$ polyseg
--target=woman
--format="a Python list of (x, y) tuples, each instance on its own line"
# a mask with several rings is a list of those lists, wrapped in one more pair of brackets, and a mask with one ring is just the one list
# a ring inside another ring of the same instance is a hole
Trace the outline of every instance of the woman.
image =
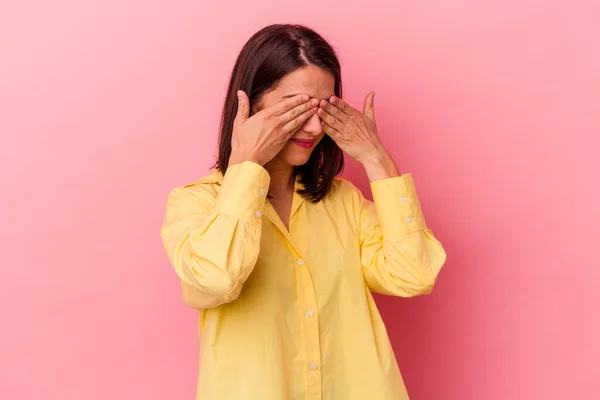
[[(426, 225), (410, 174), (401, 175), (392, 158), (381, 143), (375, 124), (373, 93), (367, 94), (362, 113), (343, 101), (340, 66), (332, 47), (316, 33), (302, 26), (274, 25), (257, 32), (242, 49), (232, 73), (222, 116), (219, 154), (215, 172), (199, 180), (171, 191), (161, 234), (168, 256), (182, 283), (184, 303), (198, 309), (201, 344), (197, 398), (205, 400), (276, 400), (309, 399), (351, 400), (408, 398), (382, 319), (370, 292), (407, 297), (429, 293), (444, 262), (446, 253)], [(336, 177), (343, 167), (343, 152), (363, 165), (371, 183), (374, 204), (366, 199), (351, 183)]]

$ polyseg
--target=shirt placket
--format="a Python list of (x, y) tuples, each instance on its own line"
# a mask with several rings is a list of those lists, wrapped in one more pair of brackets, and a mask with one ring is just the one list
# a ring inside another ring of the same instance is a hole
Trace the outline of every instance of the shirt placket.
[(312, 278), (306, 260), (298, 258), (296, 262), (296, 276), (298, 284), (298, 289), (299, 301), (301, 312), (304, 352), (305, 352), (306, 390), (306, 396), (307, 400), (316, 400), (322, 398), (321, 387), (322, 381), (321, 370), (322, 372), (320, 343), (318, 306)]
[[(303, 258), (292, 242), (290, 234), (281, 221), (273, 207), (269, 204), (265, 209), (267, 217), (279, 229), (292, 256), (293, 263), (292, 267), (295, 268), (296, 287), (300, 311), (302, 339), (304, 350), (304, 368), (306, 379), (306, 400), (320, 400), (322, 396), (322, 373), (319, 326), (318, 304), (314, 284), (307, 260)], [(299, 206), (297, 196), (295, 196), (291, 220)]]

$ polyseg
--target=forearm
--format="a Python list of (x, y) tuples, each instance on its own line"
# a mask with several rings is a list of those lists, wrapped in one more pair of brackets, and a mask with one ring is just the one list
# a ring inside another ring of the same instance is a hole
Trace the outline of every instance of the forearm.
[(239, 294), (243, 284), (253, 270), (259, 252), (262, 221), (261, 215), (265, 204), (265, 197), (269, 184), (269, 174), (261, 167), (248, 162), (228, 169), (217, 195), (208, 190), (195, 186), (179, 188), (172, 191), (167, 205), (167, 213), (161, 232), (165, 249), (174, 268), (182, 281), (185, 294), (194, 298), (189, 302), (200, 308), (210, 308), (234, 300)]
[(380, 149), (372, 156), (361, 163), (365, 169), (367, 175), (370, 182), (374, 182), (380, 180), (399, 176), (401, 175), (397, 166), (393, 159), (387, 150), (381, 145)]
[(375, 205), (368, 201), (361, 214), (361, 257), (366, 281), (372, 291), (381, 293), (406, 297), (429, 293), (435, 284), (438, 274), (446, 259), (444, 248), (427, 226), (411, 174), (406, 174), (401, 177), (379, 180), (370, 184)]

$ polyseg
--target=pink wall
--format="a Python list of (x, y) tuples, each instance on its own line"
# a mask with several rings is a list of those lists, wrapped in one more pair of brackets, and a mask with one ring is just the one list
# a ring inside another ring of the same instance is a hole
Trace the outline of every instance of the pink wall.
[[(265, 24), (279, 21), (308, 23), (329, 38), (341, 52), (347, 99), (358, 106), (367, 90), (376, 89), (380, 130), (403, 171), (414, 173), (429, 223), (446, 246), (449, 258), (434, 295), (413, 300), (378, 298), (413, 400), (598, 399), (600, 349), (599, 174), (600, 97), (600, 7), (597, 1), (554, 2), (527, 0), (367, 1), (363, 1), (237, 2), (227, 2), (110, 0), (106, 1), (4, 1), (0, 6), (0, 226), (0, 316), (0, 398), (61, 400), (140, 399), (192, 399), (195, 387), (197, 348), (194, 312), (181, 306), (179, 285), (164, 254), (158, 234), (168, 189), (203, 175), (213, 160), (219, 111), (230, 68), (245, 39)], [(345, 174), (366, 190), (364, 174), (352, 164)]]

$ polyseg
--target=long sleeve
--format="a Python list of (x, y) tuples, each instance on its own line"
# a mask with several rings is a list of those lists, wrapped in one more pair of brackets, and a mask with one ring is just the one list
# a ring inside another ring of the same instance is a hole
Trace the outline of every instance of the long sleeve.
[(211, 185), (195, 184), (175, 189), (171, 192), (167, 203), (165, 219), (161, 231), (161, 235), (166, 252), (182, 283), (185, 303), (196, 308), (209, 308), (233, 301), (239, 296), (244, 283), (254, 268), (260, 248), (260, 240), (262, 225), (262, 213), (270, 180), (269, 175), (266, 170), (257, 164), (245, 162), (230, 167), (225, 174), (219, 191), (215, 191)]
[(446, 259), (446, 254), (441, 244), (427, 227), (411, 175), (407, 174), (402, 176), (372, 182), (371, 187), (374, 203), (361, 198), (360, 218), (361, 260), (365, 280), (370, 290), (384, 294), (407, 297), (430, 293), (435, 283), (438, 274)]

